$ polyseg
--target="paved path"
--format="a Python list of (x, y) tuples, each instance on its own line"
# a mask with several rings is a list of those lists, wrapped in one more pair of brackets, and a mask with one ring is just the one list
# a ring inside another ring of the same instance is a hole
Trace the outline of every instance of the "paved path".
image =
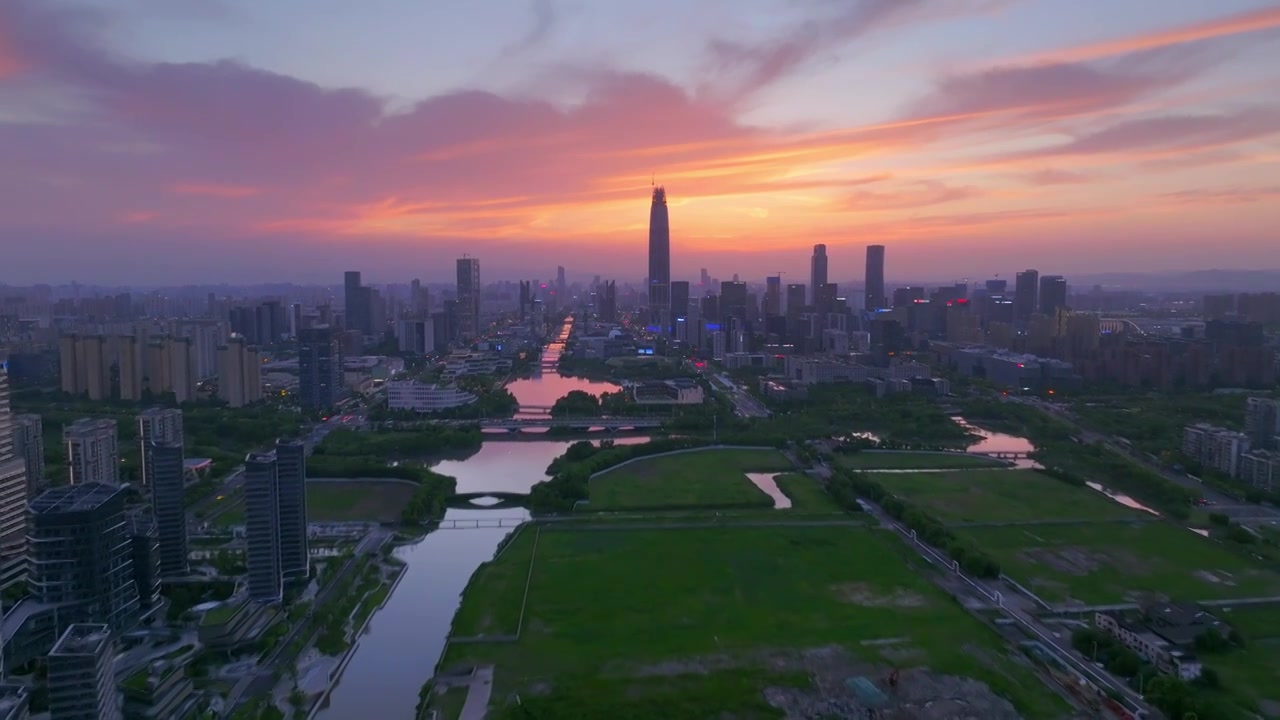
[(468, 694), (458, 720), (483, 720), (486, 714), (492, 690), (492, 684), (494, 667), (490, 665), (477, 668), (468, 686)]
[(866, 528), (867, 522), (860, 520), (812, 520), (770, 521), (734, 520), (730, 519), (722, 522), (649, 522), (645, 523), (603, 522), (584, 522), (572, 524), (559, 524), (546, 526), (547, 530), (568, 531), (603, 531), (684, 529), (740, 527), (851, 527)]

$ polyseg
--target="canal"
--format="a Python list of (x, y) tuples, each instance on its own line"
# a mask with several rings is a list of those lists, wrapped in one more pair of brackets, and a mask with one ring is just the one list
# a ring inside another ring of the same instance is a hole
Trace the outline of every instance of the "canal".
[[(394, 554), (406, 563), (405, 575), (383, 609), (374, 615), (340, 680), (317, 717), (322, 720), (413, 719), (420, 688), (433, 674), (464, 588), (478, 566), (489, 559), (511, 528), (473, 528), (462, 530), (437, 530), (416, 543), (398, 548)], [(531, 439), (518, 442), (498, 441), (484, 443), (478, 452), (463, 460), (430, 461), (433, 470), (457, 478), (457, 492), (526, 492), (536, 483), (546, 479), (545, 469), (554, 458), (564, 453), (573, 440)], [(572, 327), (567, 322), (555, 340), (547, 346), (532, 377), (513, 381), (507, 386), (522, 406), (547, 407), (573, 389), (596, 394), (620, 389), (613, 383), (560, 376), (554, 367)], [(445, 519), (520, 518), (528, 516), (522, 509), (486, 510), (478, 509), (449, 509)], [(616, 443), (645, 442), (645, 437), (615, 438)]]

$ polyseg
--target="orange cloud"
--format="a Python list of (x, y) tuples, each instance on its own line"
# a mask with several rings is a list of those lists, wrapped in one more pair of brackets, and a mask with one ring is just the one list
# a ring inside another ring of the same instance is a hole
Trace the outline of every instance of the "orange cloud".
[(1023, 58), (1010, 64), (1049, 64), (1081, 62), (1204, 40), (1280, 27), (1280, 7), (1271, 7), (1157, 32), (1050, 52)]
[(182, 182), (169, 187), (174, 194), (223, 198), (242, 198), (261, 194), (261, 188), (251, 186), (231, 185), (197, 182)]

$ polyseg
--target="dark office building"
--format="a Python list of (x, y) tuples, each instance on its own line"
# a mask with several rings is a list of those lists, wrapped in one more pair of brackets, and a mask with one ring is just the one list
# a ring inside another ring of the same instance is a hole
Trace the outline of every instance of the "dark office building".
[(806, 284), (793, 284), (786, 285), (786, 300), (785, 315), (789, 318), (798, 318), (800, 313), (803, 312), (806, 305)]
[(1052, 317), (1058, 310), (1067, 308), (1067, 281), (1061, 276), (1052, 275), (1040, 277), (1039, 308), (1039, 313)]
[(299, 331), (299, 404), (305, 410), (329, 410), (344, 396), (343, 363), (340, 334), (330, 327), (315, 327)]
[(893, 293), (893, 300), (892, 304), (894, 308), (905, 307), (913, 305), (918, 301), (923, 301), (925, 297), (925, 292), (923, 287), (915, 286), (904, 287), (896, 288)]
[(617, 308), (616, 285), (615, 281), (611, 280), (603, 283), (600, 287), (598, 295), (598, 305), (597, 309), (598, 319), (603, 322), (612, 323), (617, 322)]
[(47, 657), (48, 703), (51, 720), (120, 720), (122, 716), (122, 698), (117, 689), (114, 664), (115, 652), (111, 627), (103, 624), (75, 624), (68, 627), (55, 644)]
[(188, 572), (188, 546), (184, 480), (184, 449), (181, 443), (151, 441), (145, 455), (146, 473), (151, 483), (151, 496), (160, 545), (161, 575), (166, 578), (186, 576)]
[(653, 189), (649, 227), (648, 260), (648, 301), (650, 312), (650, 318), (653, 324), (667, 321), (670, 313), (671, 298), (670, 277), (670, 231), (665, 189), (660, 186)]
[(865, 294), (864, 310), (872, 312), (886, 307), (887, 303), (885, 292), (885, 247), (881, 245), (870, 245), (866, 247)]
[(475, 339), (480, 333), (481, 288), (480, 281), (480, 264), (477, 258), (465, 257), (457, 260), (456, 291), (459, 335), (466, 340)]
[(1016, 274), (1014, 304), (1016, 318), (1024, 325), (1038, 310), (1039, 282), (1039, 272), (1034, 269), (1028, 269)]
[(519, 318), (523, 321), (527, 319), (529, 310), (533, 301), (532, 285), (531, 281), (521, 280), (519, 283)]
[(279, 441), (276, 445), (277, 476), (281, 569), (284, 580), (305, 579), (309, 573), (309, 553), (307, 533), (308, 524), (305, 487), (306, 479), (306, 454), (304, 444), (300, 441)]
[(721, 306), (719, 296), (712, 295), (701, 298), (701, 318), (703, 322), (718, 323), (721, 321)]
[(689, 314), (690, 290), (690, 283), (687, 281), (672, 281), (670, 285), (671, 319), (671, 327), (674, 328), (676, 319), (681, 318), (688, 318)]
[(59, 604), (59, 623), (98, 622), (108, 624), (115, 631), (125, 630), (135, 623), (139, 614), (139, 600), (133, 572), (129, 522), (124, 507), (127, 490), (119, 486), (90, 482), (50, 488), (30, 503), (28, 529), (29, 566), (28, 591), (33, 601), (45, 604)]
[(443, 302), (444, 309), (431, 314), (431, 319), (433, 332), (434, 352), (447, 352), (450, 342), (457, 337), (456, 309), (457, 303), (453, 300), (447, 300)]
[(1265, 338), (1264, 329), (1261, 323), (1226, 320), (1211, 320), (1205, 324), (1205, 339), (1214, 343), (1229, 346), (1260, 347), (1264, 344)]
[(828, 264), (827, 249), (825, 244), (816, 244), (813, 248), (813, 253), (811, 259), (811, 274), (809, 286), (814, 294), (812, 305), (819, 306), (818, 297), (820, 290), (828, 281)]
[(252, 453), (246, 457), (244, 475), (245, 533), (245, 551), (249, 598), (260, 602), (278, 602), (283, 596), (279, 524), (279, 497), (278, 466), (275, 453)]
[(286, 442), (280, 441), (272, 452), (250, 454), (245, 463), (246, 558), (250, 598), (262, 602), (276, 602), (282, 597), (284, 582), (306, 578), (309, 573), (305, 480), (305, 445), (298, 441)]
[(345, 328), (349, 330), (357, 330), (364, 334), (371, 334), (371, 297), (368, 289), (362, 285), (361, 273), (357, 271), (345, 271), (344, 276), (344, 318)]
[(823, 283), (815, 289), (815, 313), (821, 316), (837, 311), (838, 297), (838, 286), (834, 283)]
[(782, 315), (782, 285), (780, 276), (768, 276), (766, 279), (766, 288), (764, 308), (764, 314), (766, 317)]
[(747, 317), (747, 310), (748, 304), (746, 283), (741, 281), (721, 281), (720, 306), (721, 320), (726, 322), (728, 318), (736, 317), (745, 321)]

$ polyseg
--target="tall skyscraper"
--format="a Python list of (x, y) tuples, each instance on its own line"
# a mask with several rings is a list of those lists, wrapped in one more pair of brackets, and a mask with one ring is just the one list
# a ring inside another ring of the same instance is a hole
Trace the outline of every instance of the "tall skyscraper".
[(723, 281), (721, 284), (720, 307), (721, 320), (727, 322), (728, 318), (735, 317), (743, 321), (747, 320), (747, 287), (745, 282), (739, 281)]
[(119, 457), (117, 427), (116, 421), (108, 419), (81, 419), (64, 427), (63, 434), (69, 473), (69, 483), (73, 485), (84, 483), (103, 483), (115, 486), (119, 481)]
[(47, 657), (49, 711), (51, 720), (120, 720), (122, 716), (122, 698), (117, 689), (114, 667), (114, 644), (112, 640), (112, 628), (103, 624), (72, 624), (59, 638)]
[(797, 319), (806, 305), (806, 285), (801, 283), (793, 283), (786, 286), (786, 303), (785, 314), (788, 318)]
[(838, 286), (834, 283), (824, 283), (815, 290), (815, 312), (821, 317), (825, 319), (826, 314), (836, 311), (838, 294)]
[(598, 314), (600, 321), (612, 323), (617, 321), (616, 281), (610, 280), (602, 284), (599, 293), (599, 299)]
[(766, 277), (766, 289), (764, 307), (764, 313), (766, 317), (771, 316), (777, 316), (782, 314), (781, 309), (782, 298), (781, 283), (781, 276), (774, 276)]
[(154, 440), (149, 442), (144, 455), (144, 473), (149, 477), (151, 499), (158, 535), (160, 558), (160, 570), (162, 577), (182, 577), (188, 573), (188, 547), (184, 484), (184, 448), (181, 442)]
[(298, 348), (299, 370), (299, 405), (306, 410), (329, 410), (345, 395), (343, 359), (340, 337), (333, 329), (327, 326), (304, 329), (299, 336)]
[(1280, 448), (1280, 400), (1258, 397), (1249, 397), (1246, 402), (1245, 423), (1245, 433), (1249, 436), (1252, 449), (1275, 449)]
[(480, 264), (477, 258), (464, 257), (457, 260), (456, 291), (459, 315), (459, 332), (464, 339), (474, 339), (480, 335), (480, 307), (481, 303)]
[(275, 454), (271, 453), (251, 453), (245, 460), (245, 521), (246, 525), (245, 548), (249, 598), (261, 602), (275, 602), (281, 599), (283, 592), (280, 551), (278, 466)]
[(1052, 317), (1058, 309), (1067, 309), (1067, 283), (1064, 277), (1056, 275), (1048, 275), (1040, 278), (1040, 313)]
[(828, 265), (827, 248), (825, 244), (816, 244), (813, 248), (811, 263), (810, 289), (813, 294), (812, 303), (815, 307), (819, 304), (817, 299), (819, 291), (828, 281)]
[(676, 319), (681, 318), (685, 318), (689, 317), (690, 285), (688, 281), (672, 281), (670, 285), (671, 310), (670, 311), (671, 327), (674, 328)]
[(370, 321), (371, 299), (369, 289), (362, 285), (362, 277), (360, 271), (345, 271), (344, 276), (344, 317), (345, 327), (350, 330), (357, 330), (366, 335), (371, 332)]
[(866, 311), (872, 312), (887, 307), (887, 299), (885, 293), (885, 247), (881, 245), (869, 245), (866, 249), (865, 288), (865, 298), (864, 307)]
[(262, 400), (261, 365), (261, 358), (257, 349), (249, 346), (245, 338), (239, 335), (231, 335), (223, 346), (218, 349), (218, 397), (227, 402), (230, 407), (241, 407)]
[(667, 321), (670, 313), (670, 229), (665, 187), (659, 186), (653, 189), (649, 226), (648, 263), (648, 297), (651, 323), (658, 324)]
[(144, 616), (161, 603), (161, 559), (159, 533), (154, 515), (149, 512), (139, 509), (127, 512), (129, 541), (134, 583), (139, 600), (139, 608)]
[(1018, 320), (1024, 323), (1038, 310), (1039, 274), (1036, 269), (1029, 269), (1016, 273), (1015, 280), (1015, 290), (1014, 303), (1015, 315)]
[(305, 579), (309, 574), (309, 552), (307, 532), (308, 522), (306, 502), (306, 446), (300, 441), (278, 441), (275, 447), (279, 519), (278, 523), (281, 573), (284, 580)]
[(26, 460), (18, 452), (10, 406), (7, 365), (0, 361), (0, 588), (6, 588), (21, 581), (25, 570), (26, 554), (26, 507), (29, 496), (29, 486)]
[(147, 473), (146, 455), (152, 442), (182, 445), (184, 440), (182, 411), (177, 409), (153, 407), (143, 411), (137, 418), (137, 434), (142, 461), (142, 484), (145, 488), (152, 483)]

